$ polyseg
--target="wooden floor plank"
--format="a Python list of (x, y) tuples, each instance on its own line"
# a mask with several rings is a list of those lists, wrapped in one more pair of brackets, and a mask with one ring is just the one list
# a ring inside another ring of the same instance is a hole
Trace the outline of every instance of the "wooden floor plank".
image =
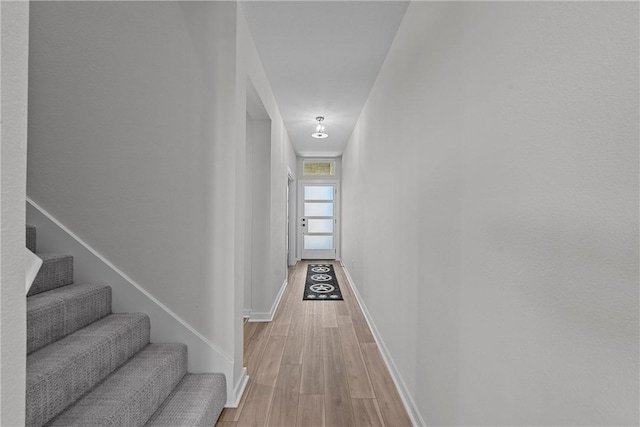
[[(318, 395), (324, 393), (324, 368), (323, 361), (321, 317), (318, 315), (307, 315), (305, 318), (305, 327), (303, 351), (303, 356), (301, 386), (300, 394), (314, 394)], [(313, 303), (320, 304), (325, 302), (315, 302)]]
[(338, 328), (335, 308), (334, 301), (317, 301), (316, 303), (321, 305), (322, 326), (326, 328)]
[(281, 365), (276, 383), (275, 390), (270, 413), (268, 425), (278, 427), (291, 426), (295, 426), (297, 421), (298, 401), (300, 390), (301, 366), (297, 364), (293, 365)]
[(341, 340), (350, 393), (351, 398), (376, 398), (373, 390), (356, 335), (350, 316), (338, 316), (338, 321), (339, 327), (338, 329)]
[(344, 297), (351, 296), (351, 290), (347, 279), (343, 269), (340, 263), (334, 263), (334, 270), (336, 273), (336, 277), (338, 280), (340, 288)]
[(376, 396), (379, 407), (385, 424), (396, 426), (411, 426), (412, 424), (405, 409), (394, 383), (388, 371), (377, 347), (374, 343), (360, 343), (363, 355), (369, 372)]
[(349, 316), (349, 312), (347, 304), (345, 301), (335, 301), (331, 303), (335, 306), (336, 315), (339, 316)]
[(305, 333), (304, 324), (304, 307), (300, 304), (295, 304), (292, 317), (290, 324), (284, 351), (282, 362), (282, 364), (302, 364), (302, 351), (304, 340), (304, 331)]
[(380, 427), (384, 426), (379, 408), (375, 399), (352, 399), (352, 405), (354, 416), (355, 426), (360, 427)]
[(340, 337), (337, 328), (323, 328), (323, 354), (325, 389), (324, 397), (325, 405), (325, 421), (328, 426), (353, 426), (354, 422), (351, 405), (351, 400), (346, 375), (347, 375), (343, 358)]
[(246, 322), (243, 327), (244, 333), (244, 341), (243, 343), (245, 347), (250, 343), (253, 338), (256, 331), (257, 327), (261, 322)]
[(296, 425), (302, 427), (325, 427), (325, 420), (324, 395), (300, 395), (298, 403), (298, 409)]
[(238, 418), (238, 427), (257, 426), (261, 427), (266, 425), (276, 381), (279, 371), (286, 337), (278, 336), (271, 336), (264, 351), (263, 356), (254, 377), (248, 393), (247, 399)]
[(374, 343), (375, 341), (366, 321), (358, 303), (354, 296), (351, 298), (347, 299), (347, 304), (349, 312), (350, 317), (351, 317), (354, 329), (358, 338), (358, 341), (362, 343)]
[(320, 316), (322, 312), (321, 309), (321, 301), (302, 301), (303, 305), (305, 309), (305, 316), (313, 315), (317, 315)]
[(215, 427), (236, 427), (237, 425), (237, 423), (236, 422), (224, 421), (218, 421), (215, 425)]
[[(224, 408), (222, 412), (219, 417), (217, 425), (222, 422), (232, 422), (237, 421), (237, 417), (239, 416), (239, 407), (237, 408)], [(245, 398), (247, 394), (245, 389), (245, 392), (243, 396), (243, 400)]]
[(254, 333), (245, 348), (244, 359), (244, 363), (249, 376), (253, 376), (257, 371), (259, 362), (261, 360), (268, 341), (271, 335), (272, 323), (266, 322), (250, 322), (246, 325), (249, 327), (253, 327)]
[(293, 313), (292, 306), (293, 301), (290, 301), (292, 293), (287, 291), (289, 290), (289, 283), (281, 300), (273, 321), (271, 322), (273, 326), (272, 331), (272, 335), (277, 336), (287, 336), (289, 328), (291, 322), (291, 318)]
[(271, 406), (271, 402), (275, 386), (254, 382), (248, 391), (248, 395), (247, 400), (238, 418), (237, 425), (239, 427), (262, 427), (266, 425)]

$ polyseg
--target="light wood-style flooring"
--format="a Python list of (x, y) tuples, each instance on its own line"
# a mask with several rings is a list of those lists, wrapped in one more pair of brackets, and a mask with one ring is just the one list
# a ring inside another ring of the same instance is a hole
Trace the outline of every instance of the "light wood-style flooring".
[(338, 278), (344, 301), (303, 301), (302, 296), (308, 262), (300, 262), (289, 270), (288, 285), (273, 322), (260, 323), (247, 322), (244, 328), (244, 360), (250, 379), (238, 409), (225, 408), (216, 426), (221, 427), (266, 426), (411, 426), (411, 422), (357, 302), (353, 295), (340, 264), (332, 261)]

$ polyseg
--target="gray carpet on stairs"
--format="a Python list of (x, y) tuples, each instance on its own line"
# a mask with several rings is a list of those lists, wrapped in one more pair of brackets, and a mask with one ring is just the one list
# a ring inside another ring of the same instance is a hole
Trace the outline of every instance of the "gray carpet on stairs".
[(186, 426), (213, 427), (225, 404), (226, 390), (226, 382), (224, 374), (187, 374), (161, 406), (144, 426), (151, 427), (165, 427)]
[(91, 284), (77, 285), (73, 284), (35, 295), (27, 299), (27, 354), (31, 353), (76, 331), (94, 322), (111, 313), (111, 305), (112, 299), (110, 286), (100, 284)]
[[(69, 255), (38, 254), (43, 260), (43, 265), (27, 297), (27, 361), (26, 426), (128, 426), (185, 427), (192, 426), (213, 427), (226, 402), (226, 381), (223, 374), (187, 374), (187, 347), (182, 344), (150, 344), (150, 318), (143, 313), (111, 314), (112, 291), (110, 286), (102, 284), (73, 284), (73, 257)], [(36, 252), (36, 228), (27, 225), (27, 248)]]
[(149, 343), (149, 317), (140, 313), (112, 314), (74, 333), (27, 356), (27, 425), (41, 425), (45, 423), (89, 390), (147, 344)]
[(35, 253), (36, 251), (36, 227), (31, 225), (27, 225), (26, 228), (26, 247), (30, 250)]
[(37, 254), (43, 261), (41, 268), (28, 294), (30, 296), (74, 283), (73, 282), (73, 257), (69, 255), (51, 254), (41, 254)]
[(99, 426), (142, 426), (167, 397), (186, 373), (187, 359), (186, 345), (178, 344), (151, 344), (135, 356), (126, 364), (52, 422), (50, 426), (76, 426), (80, 427)]

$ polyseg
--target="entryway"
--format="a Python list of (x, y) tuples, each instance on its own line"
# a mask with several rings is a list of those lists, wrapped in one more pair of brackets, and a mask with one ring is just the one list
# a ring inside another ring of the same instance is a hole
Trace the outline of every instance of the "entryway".
[(301, 250), (301, 258), (309, 260), (335, 260), (337, 256), (338, 241), (339, 237), (337, 222), (339, 208), (338, 201), (338, 185), (334, 182), (319, 182), (301, 181), (299, 188), (299, 233), (300, 237), (299, 242)]

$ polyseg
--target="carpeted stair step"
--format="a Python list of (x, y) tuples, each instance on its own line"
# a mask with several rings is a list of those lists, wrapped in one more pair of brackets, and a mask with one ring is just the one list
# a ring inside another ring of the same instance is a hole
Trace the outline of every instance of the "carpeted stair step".
[(51, 254), (36, 254), (44, 261), (27, 296), (30, 296), (74, 283), (73, 282), (73, 257), (69, 255)]
[(35, 253), (36, 251), (36, 226), (26, 224), (26, 247), (30, 250)]
[[(49, 426), (76, 426), (81, 427), (104, 426), (141, 426), (150, 418), (185, 375), (187, 364), (187, 348), (181, 344), (150, 344), (132, 358), (124, 365), (50, 423)], [(188, 422), (180, 421), (176, 426), (188, 426)]]
[(110, 314), (112, 298), (111, 289), (108, 285), (100, 284), (72, 284), (34, 295), (27, 298), (27, 355), (76, 331)]
[(130, 314), (113, 314), (103, 318), (27, 356), (26, 426), (42, 426), (89, 390), (149, 343), (150, 322), (147, 315), (139, 313)]
[(224, 375), (220, 373), (213, 374), (186, 374), (162, 405), (153, 415), (145, 425), (147, 427), (173, 427), (177, 426), (204, 427), (212, 427), (216, 422), (226, 402), (226, 380)]

